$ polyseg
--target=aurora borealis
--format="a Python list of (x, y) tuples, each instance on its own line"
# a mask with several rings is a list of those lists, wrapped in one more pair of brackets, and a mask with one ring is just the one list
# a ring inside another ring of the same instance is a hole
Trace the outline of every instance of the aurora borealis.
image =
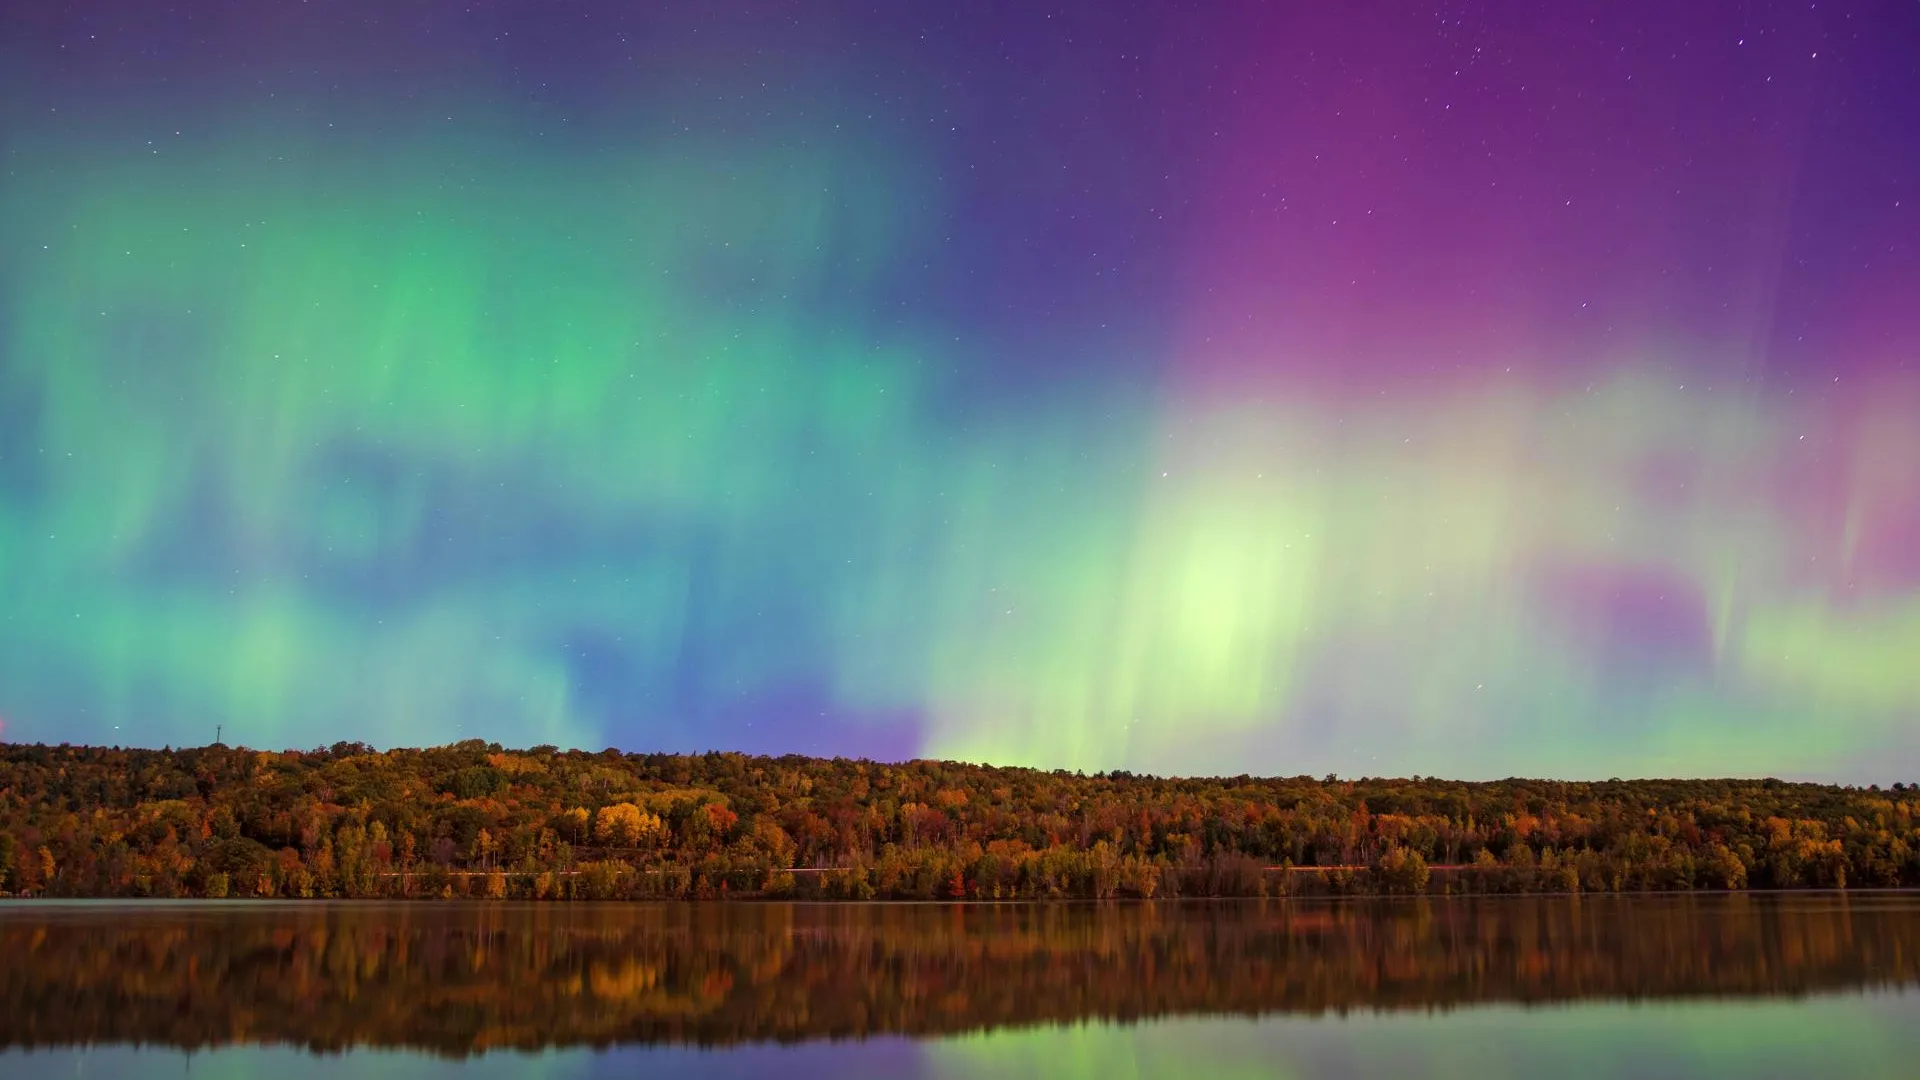
[(1296, 4), (838, 5), (201, 3), (167, 11), (95, 2), (9, 6), (0, 30), (0, 738), (101, 743), (299, 745), (454, 741), (912, 757), (1151, 772), (1616, 776), (1761, 774), (1887, 782), (1920, 773), (1920, 14), (1900, 3)]

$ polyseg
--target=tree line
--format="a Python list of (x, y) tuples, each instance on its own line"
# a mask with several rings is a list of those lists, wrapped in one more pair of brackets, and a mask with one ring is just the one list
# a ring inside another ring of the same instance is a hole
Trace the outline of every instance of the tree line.
[(1764, 780), (1450, 781), (1428, 778), (1168, 778), (1119, 772), (1088, 774), (943, 762), (565, 751), (547, 745), (519, 751), (474, 739), (443, 747), (379, 751), (360, 743), (277, 753), (218, 745), (168, 750), (11, 744), (0, 746), (0, 893), (80, 897), (267, 897), (589, 899), (766, 897), (962, 900), (1276, 895), (1288, 893), (1514, 893), (1889, 887), (1920, 885), (1920, 788), (1902, 783), (1885, 790)]

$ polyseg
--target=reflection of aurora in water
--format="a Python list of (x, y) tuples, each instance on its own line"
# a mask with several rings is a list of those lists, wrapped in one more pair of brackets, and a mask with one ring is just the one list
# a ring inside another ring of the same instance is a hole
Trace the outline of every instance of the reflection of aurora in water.
[(1096, 1026), (978, 1035), (932, 1046), (926, 1075), (944, 1080), (993, 1077), (1043, 1077), (1061, 1080), (1203, 1076), (1225, 1079), (1332, 1077), (1559, 1077), (1634, 1080), (1649, 1077), (1885, 1078), (1907, 1074), (1920, 1047), (1920, 996), (1845, 996), (1791, 1001), (1617, 1003), (1588, 1001), (1569, 1008), (1523, 1010), (1501, 1005), (1435, 1015), (1401, 1013), (1330, 1018), (1192, 1019), (1124, 1027)]
[(1490, 1004), (1796, 995), (1920, 986), (1920, 903), (1903, 894), (1366, 901), (1267, 901), (1089, 905), (802, 905), (768, 904), (569, 906), (19, 904), (0, 909), (0, 944), (14, 960), (0, 978), (0, 1047), (133, 1043), (195, 1048), (248, 1044), (419, 1049), (448, 1054), (619, 1043), (725, 1046), (757, 1042), (896, 1035), (928, 1036), (1097, 1020), (1136, 1021), (1175, 1016), (1424, 1011)]
[(227, 1048), (186, 1055), (179, 1051), (109, 1047), (47, 1051), (28, 1057), (0, 1051), (0, 1069), (13, 1062), (54, 1075), (132, 1077), (190, 1070), (194, 1076), (304, 1080), (348, 1074), (386, 1080), (623, 1080), (636, 1076), (728, 1080), (1125, 1080), (1365, 1078), (1557, 1077), (1626, 1080), (1741, 1077), (1795, 1080), (1806, 1077), (1882, 1080), (1907, 1074), (1920, 1046), (1920, 997), (1839, 995), (1785, 1001), (1585, 1002), (1562, 1008), (1483, 1007), (1434, 1015), (1413, 1012), (1335, 1017), (1181, 1018), (1126, 1025), (1102, 1023), (999, 1031), (918, 1042), (896, 1039), (701, 1050), (672, 1047), (623, 1047), (451, 1060), (404, 1052), (354, 1051), (320, 1058), (289, 1048)]
[[(145, 1076), (186, 1066), (206, 1076), (536, 1077), (581, 1080), (642, 1075), (815, 1078), (1489, 1076), (1896, 1076), (1920, 1049), (1920, 1008), (1913, 948), (1920, 908), (1911, 896), (1778, 897), (1145, 905), (955, 908), (939, 905), (562, 908), (43, 905), (0, 907), (0, 941), (28, 962), (0, 970), (6, 1028), (0, 1071), (16, 1064), (43, 1075)], [(861, 1023), (856, 1041), (820, 1041), (852, 1017)], [(542, 1054), (468, 1052), (508, 1044), (548, 1047)]]

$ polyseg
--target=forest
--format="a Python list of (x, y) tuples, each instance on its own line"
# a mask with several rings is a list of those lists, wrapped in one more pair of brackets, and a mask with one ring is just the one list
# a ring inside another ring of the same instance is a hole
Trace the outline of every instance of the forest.
[(714, 752), (700, 755), (509, 749), (472, 739), (443, 747), (379, 751), (360, 743), (274, 752), (217, 745), (179, 750), (0, 744), (0, 891), (12, 896), (594, 900), (732, 898), (978, 900), (1357, 894), (1568, 893), (1920, 886), (1920, 787), (1860, 788), (1765, 780), (1451, 781), (1429, 778), (1168, 778), (1119, 772), (1088, 774), (919, 760), (904, 763)]

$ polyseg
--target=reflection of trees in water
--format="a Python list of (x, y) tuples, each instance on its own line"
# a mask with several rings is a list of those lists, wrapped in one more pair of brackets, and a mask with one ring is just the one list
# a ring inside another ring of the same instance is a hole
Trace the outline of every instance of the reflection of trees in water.
[(0, 916), (0, 1047), (138, 1040), (186, 1047), (245, 1041), (423, 1047), (457, 1055), (489, 1048), (623, 1042), (717, 1042), (937, 1032), (1094, 1018), (1131, 1019), (1174, 1013), (1310, 1012), (1602, 997), (1781, 994), (1920, 982), (1920, 903), (1904, 895), (1825, 895), (1365, 902), (1256, 901), (1182, 904), (947, 905), (295, 906), (13, 909)]

